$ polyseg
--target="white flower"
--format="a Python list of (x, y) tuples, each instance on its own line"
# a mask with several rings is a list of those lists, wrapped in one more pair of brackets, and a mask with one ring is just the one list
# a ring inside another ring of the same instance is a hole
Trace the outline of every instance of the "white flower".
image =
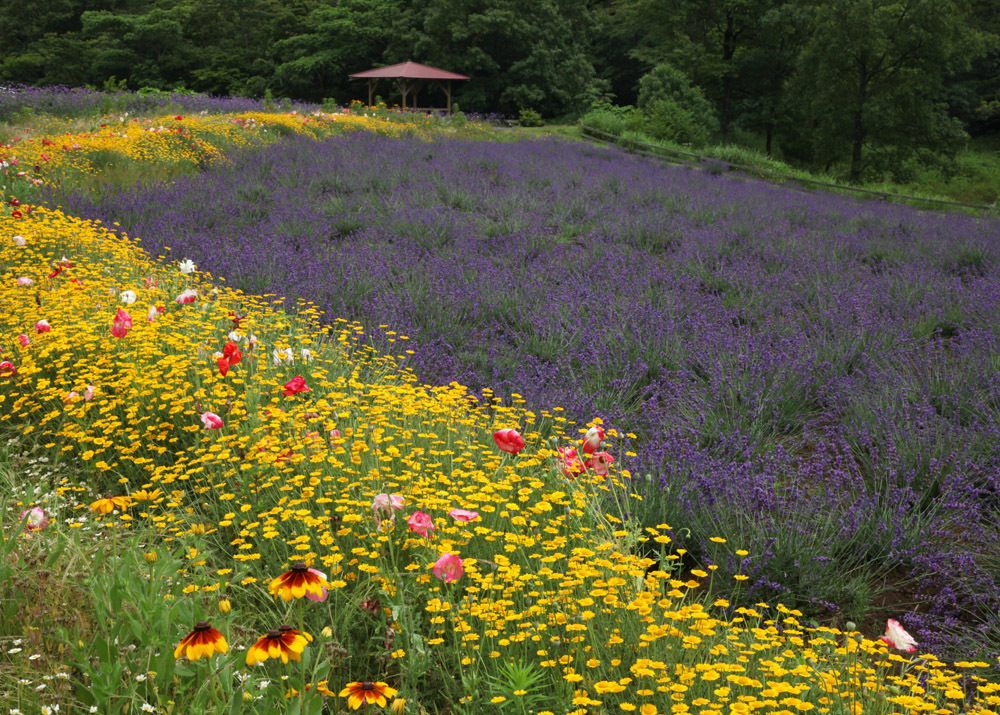
[(147, 675), (145, 673), (141, 673), (137, 675), (136, 674), (135, 680), (139, 682), (145, 681), (147, 679)]
[(230, 340), (238, 343), (242, 339), (240, 335), (234, 330), (229, 333), (227, 337)]
[(147, 321), (151, 322), (155, 321), (158, 316), (159, 311), (157, 309), (155, 305), (151, 305), (147, 313)]
[(179, 262), (179, 269), (181, 273), (186, 275), (192, 273), (195, 269), (195, 265), (193, 261), (189, 259), (185, 259)]
[(899, 622), (894, 619), (888, 619), (885, 634), (879, 639), (887, 644), (905, 652), (916, 652), (916, 642), (910, 634), (903, 628)]
[(283, 364), (292, 365), (294, 364), (294, 354), (292, 348), (290, 347), (285, 350), (274, 349), (272, 354), (274, 365), (279, 365)]
[(270, 680), (262, 680), (258, 685), (258, 689), (262, 690), (266, 689), (270, 684)]
[(8, 654), (15, 654), (20, 652), (23, 650), (22, 649), (18, 647), (16, 648), (12, 648), (7, 651)]
[(121, 302), (126, 305), (130, 305), (136, 302), (137, 298), (137, 294), (131, 290), (126, 290), (121, 292), (119, 297)]
[(148, 703), (143, 703), (142, 707), (141, 705), (141, 710), (145, 712), (155, 712), (156, 708), (152, 705)]
[(14, 246), (23, 247), (26, 245), (26, 240), (23, 236), (17, 235), (13, 237)]
[(90, 706), (88, 713), (97, 713), (98, 711), (98, 707), (96, 706)]
[(312, 358), (312, 354), (310, 350), (304, 348), (300, 350), (302, 360), (307, 363), (311, 362)]

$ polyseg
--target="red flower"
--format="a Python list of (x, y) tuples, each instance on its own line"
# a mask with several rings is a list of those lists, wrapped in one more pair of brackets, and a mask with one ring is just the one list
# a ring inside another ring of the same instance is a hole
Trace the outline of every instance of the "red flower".
[(503, 429), (494, 433), (493, 437), (497, 445), (501, 450), (512, 454), (516, 454), (525, 447), (525, 443), (522, 437), (516, 430), (510, 429)]
[(241, 361), (242, 355), (236, 343), (232, 341), (228, 341), (224, 347), (223, 352), (224, 357), (227, 359), (230, 366), (237, 364)]
[(22, 214), (19, 210), (15, 210), (11, 212), (11, 217), (15, 219), (19, 219), (22, 218)]
[(17, 368), (9, 361), (0, 361), (0, 377), (13, 377), (17, 375)]
[(312, 391), (305, 383), (304, 377), (297, 376), (284, 385), (285, 389), (282, 393), (286, 396), (290, 396), (301, 392)]
[(131, 318), (129, 314), (120, 308), (118, 308), (117, 313), (113, 321), (111, 333), (114, 337), (124, 338), (127, 334), (128, 330), (133, 327)]

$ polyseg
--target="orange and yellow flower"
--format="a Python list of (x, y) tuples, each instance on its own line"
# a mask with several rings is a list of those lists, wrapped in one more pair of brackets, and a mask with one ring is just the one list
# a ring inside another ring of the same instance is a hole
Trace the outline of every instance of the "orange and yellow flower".
[(385, 682), (372, 682), (366, 681), (348, 683), (340, 693), (340, 697), (347, 697), (349, 706), (357, 711), (362, 705), (375, 704), (381, 707), (385, 707), (388, 698), (396, 695), (398, 691), (392, 688)]
[(193, 631), (184, 637), (174, 651), (174, 658), (186, 657), (193, 662), (202, 656), (210, 657), (217, 652), (221, 654), (228, 652), (228, 644), (222, 633), (213, 627), (206, 621), (202, 621), (195, 624)]
[(303, 635), (289, 626), (283, 625), (277, 629), (273, 629), (257, 640), (255, 644), (248, 649), (246, 662), (249, 667), (270, 658), (275, 659), (280, 658), (286, 665), (290, 660), (299, 662), (307, 642), (312, 639), (307, 634)]
[(314, 601), (322, 601), (327, 599), (329, 584), (324, 573), (308, 567), (305, 563), (300, 562), (293, 564), (291, 569), (273, 580), (269, 586), (269, 592), (276, 597), (289, 601), (295, 598), (307, 597)]
[(130, 505), (131, 501), (130, 497), (126, 496), (112, 496), (106, 494), (101, 498), (90, 504), (91, 511), (96, 514), (110, 514), (116, 509), (124, 509)]

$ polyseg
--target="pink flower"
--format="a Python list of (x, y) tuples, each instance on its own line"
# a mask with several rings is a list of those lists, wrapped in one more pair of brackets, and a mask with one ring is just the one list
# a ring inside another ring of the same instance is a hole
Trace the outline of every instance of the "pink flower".
[(9, 361), (0, 361), (0, 377), (13, 377), (17, 375), (17, 368)]
[(332, 429), (329, 434), (332, 441), (341, 440), (341, 435), (339, 429)]
[(586, 464), (586, 466), (592, 466), (596, 474), (605, 477), (608, 473), (609, 467), (615, 461), (611, 454), (605, 451), (600, 452), (595, 452), (591, 455), (591, 459)]
[(457, 508), (453, 508), (449, 513), (449, 516), (458, 521), (467, 522), (473, 521), (479, 517), (479, 512)]
[(201, 419), (206, 429), (219, 429), (223, 427), (223, 421), (217, 414), (210, 412), (205, 412), (201, 414)]
[(521, 435), (515, 429), (503, 429), (494, 433), (493, 437), (497, 445), (502, 451), (513, 454), (516, 454), (525, 447), (525, 443)]
[(155, 305), (151, 305), (148, 310), (146, 318), (148, 322), (153, 322), (158, 317), (159, 311)]
[(33, 285), (34, 281), (31, 277), (23, 276), (16, 279), (16, 283), (20, 286), (27, 287)]
[(24, 522), (26, 531), (31, 531), (42, 530), (47, 526), (48, 518), (44, 510), (39, 507), (35, 507), (24, 510), (19, 517), (21, 522)]
[(888, 619), (886, 627), (886, 633), (882, 636), (880, 640), (893, 647), (902, 651), (911, 653), (916, 651), (916, 642), (908, 632), (894, 619)]
[(297, 376), (284, 385), (283, 395), (290, 396), (301, 392), (312, 391), (306, 384), (304, 378), (300, 376)]
[(436, 577), (448, 583), (453, 583), (460, 579), (464, 573), (461, 557), (455, 554), (447, 553), (438, 559), (433, 568), (433, 572)]
[(197, 290), (193, 289), (186, 289), (175, 298), (175, 302), (179, 304), (186, 304), (195, 302), (197, 295)]
[(70, 391), (63, 399), (64, 404), (72, 404), (80, 397), (78, 393), (74, 391)]
[(28, 336), (24, 334), (18, 334), (18, 340), (22, 347), (27, 347), (30, 343)]
[(23, 236), (17, 235), (12, 238), (16, 247), (24, 247), (26, 244), (26, 240)]
[(383, 493), (376, 496), (373, 501), (372, 506), (373, 510), (377, 511), (382, 510), (387, 512), (391, 509), (400, 510), (406, 501), (402, 495), (395, 494), (391, 495)]
[(435, 530), (432, 518), (427, 514), (416, 510), (408, 519), (407, 522), (410, 530), (424, 537), (428, 537), (428, 532)]
[(563, 475), (568, 478), (571, 479), (585, 471), (585, 466), (581, 460), (575, 448), (559, 448), (559, 465)]
[(36, 333), (40, 334), (43, 333), (50, 332), (51, 328), (50, 324), (44, 319), (36, 322), (35, 325)]
[[(327, 600), (328, 596), (328, 589), (324, 586), (321, 585), (321, 593), (317, 595), (307, 590), (305, 596), (309, 599), (315, 602), (321, 602)], [(320, 577), (325, 583), (327, 580), (327, 575), (324, 573), (312, 568), (308, 568), (307, 572)]]
[(84, 398), (85, 402), (91, 401), (96, 391), (96, 387), (92, 385), (88, 385), (84, 393)]
[(127, 334), (128, 330), (133, 327), (130, 315), (122, 309), (118, 308), (115, 318), (113, 319), (113, 323), (111, 333), (114, 337), (124, 338)]
[(601, 441), (605, 439), (605, 434), (603, 430), (600, 426), (595, 425), (589, 428), (584, 437), (583, 450), (586, 454), (592, 454), (600, 447)]

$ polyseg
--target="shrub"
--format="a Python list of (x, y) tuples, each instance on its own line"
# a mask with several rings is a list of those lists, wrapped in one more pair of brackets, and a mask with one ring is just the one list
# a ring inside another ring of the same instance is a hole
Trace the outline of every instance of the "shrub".
[(641, 130), (654, 137), (699, 146), (706, 144), (714, 133), (718, 131), (718, 121), (711, 105), (700, 89), (692, 85), (688, 77), (681, 71), (668, 64), (664, 63), (659, 65), (641, 79), (638, 104), (641, 115)]
[(538, 112), (529, 108), (521, 108), (519, 116), (519, 122), (522, 127), (537, 127), (544, 126), (544, 121)]

